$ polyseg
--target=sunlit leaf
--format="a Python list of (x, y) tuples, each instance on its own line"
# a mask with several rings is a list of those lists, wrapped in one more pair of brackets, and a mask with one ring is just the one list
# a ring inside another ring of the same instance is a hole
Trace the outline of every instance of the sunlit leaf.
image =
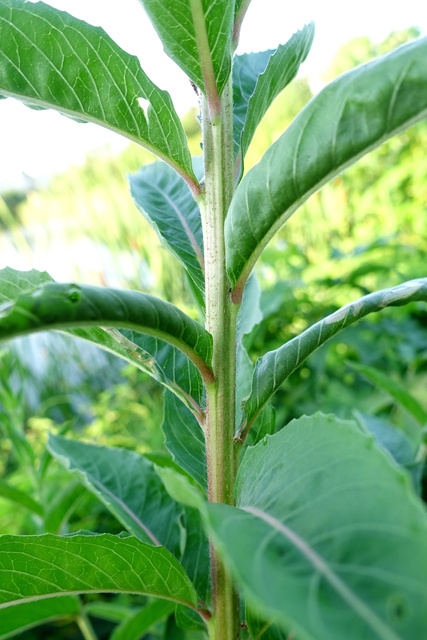
[(202, 91), (208, 99), (214, 103), (221, 94), (229, 76), (231, 68), (231, 48), (234, 14), (234, 3), (229, 0), (140, 0), (157, 32), (168, 55), (183, 69), (186, 74)]
[(170, 552), (163, 548), (146, 544), (133, 537), (119, 537), (107, 534), (97, 535), (77, 535), (62, 537), (46, 534), (42, 536), (0, 536), (0, 569), (2, 576), (0, 588), (0, 609), (16, 604), (43, 599), (62, 594), (97, 593), (129, 593), (159, 597), (195, 608), (197, 601), (196, 593), (183, 568)]
[(427, 115), (427, 93), (425, 89), (427, 81), (427, 37), (401, 47), (389, 54), (343, 75), (320, 92), (297, 117), (284, 133), (269, 149), (258, 164), (247, 175), (236, 190), (226, 221), (225, 229), (228, 273), (234, 288), (234, 299), (240, 299), (245, 282), (262, 251), (277, 231), (310, 195), (370, 150)]
[[(144, 73), (137, 58), (126, 53), (99, 27), (95, 27), (41, 2), (32, 3), (21, 0), (1, 0), (0, 9), (0, 93), (37, 107), (52, 108), (77, 119), (102, 125), (142, 145), (165, 160), (187, 180), (196, 194), (200, 189), (192, 170), (191, 159), (184, 131), (168, 93), (159, 89)], [(140, 106), (139, 99), (149, 102), (147, 112)]]
[(427, 301), (427, 278), (419, 278), (391, 288), (378, 291), (363, 297), (343, 307), (310, 327), (305, 331), (274, 351), (270, 351), (257, 360), (252, 383), (252, 390), (244, 405), (244, 417), (241, 433), (247, 431), (255, 417), (264, 405), (280, 386), (303, 361), (320, 346), (343, 329), (369, 314), (380, 311), (389, 306), (401, 306), (414, 301)]
[(245, 591), (246, 597), (266, 619), (274, 619), (298, 638), (315, 638), (319, 640), (361, 640), (410, 640), (427, 635), (427, 585), (425, 579), (427, 568), (427, 517), (421, 502), (415, 496), (409, 478), (396, 467), (382, 450), (352, 422), (321, 414), (293, 421), (278, 433), (247, 450), (239, 470), (235, 489), (237, 508), (216, 504), (209, 505), (209, 525), (215, 542)]
[[(122, 358), (154, 378), (178, 397), (200, 418), (203, 401), (204, 388), (201, 376), (195, 365), (178, 349), (160, 339), (134, 332), (112, 328), (108, 329), (102, 329), (98, 327), (67, 329), (66, 333), (93, 343), (97, 346)], [(34, 270), (21, 272), (8, 268), (0, 270), (0, 304), (15, 301), (19, 295), (36, 291), (43, 284), (53, 282), (52, 278), (47, 273)]]
[(203, 371), (209, 376), (212, 349), (211, 338), (204, 328), (173, 305), (155, 297), (135, 291), (120, 290), (86, 285), (47, 283), (40, 288), (19, 294), (11, 303), (4, 303), (0, 309), (0, 339), (6, 339), (36, 331), (51, 329), (64, 329), (83, 327), (105, 326), (130, 329), (151, 335), (167, 341), (182, 351)]

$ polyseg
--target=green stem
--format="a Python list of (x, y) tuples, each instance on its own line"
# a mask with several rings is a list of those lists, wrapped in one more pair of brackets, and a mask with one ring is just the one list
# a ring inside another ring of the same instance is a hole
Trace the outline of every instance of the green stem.
[[(236, 472), (236, 463), (234, 441), (236, 365), (236, 328), (238, 307), (231, 302), (230, 285), (226, 272), (225, 258), (224, 221), (234, 190), (231, 81), (224, 91), (221, 101), (221, 118), (213, 117), (205, 100), (203, 106), (203, 144), (205, 160), (205, 202), (202, 208), (203, 219), (206, 287), (206, 327), (213, 337), (213, 366), (214, 382), (207, 384), (207, 406), (206, 437), (208, 476), (208, 496), (210, 502), (234, 504), (233, 490)], [(209, 626), (210, 640), (237, 640), (240, 635), (239, 600), (225, 566), (215, 550), (211, 547), (211, 578), (214, 615)]]
[(84, 640), (98, 640), (97, 636), (92, 626), (88, 617), (85, 613), (81, 612), (78, 616), (76, 620), (78, 626), (83, 636)]

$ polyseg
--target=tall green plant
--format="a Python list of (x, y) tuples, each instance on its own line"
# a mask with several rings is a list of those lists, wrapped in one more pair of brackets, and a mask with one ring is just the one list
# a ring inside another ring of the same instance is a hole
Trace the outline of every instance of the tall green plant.
[[(168, 94), (157, 87), (142, 70), (137, 60), (120, 49), (104, 32), (42, 3), (0, 0), (0, 94), (110, 128), (153, 152), (164, 162), (144, 168), (130, 180), (134, 200), (161, 239), (182, 264), (205, 317), (205, 327), (170, 304), (143, 293), (52, 282), (47, 273), (3, 271), (1, 277), (0, 339), (46, 329), (61, 330), (105, 348), (145, 371), (165, 386), (163, 428), (166, 444), (176, 463), (159, 465), (132, 452), (98, 447), (58, 436), (50, 438), (49, 451), (106, 504), (130, 535), (0, 536), (0, 609), (32, 618), (35, 601), (83, 593), (104, 592), (140, 594), (173, 602), (176, 624), (213, 640), (293, 638), (322, 640), (370, 638), (388, 640), (421, 638), (427, 634), (427, 518), (408, 476), (358, 423), (320, 414), (295, 420), (276, 434), (270, 399), (282, 382), (325, 341), (360, 318), (384, 308), (427, 299), (427, 279), (414, 280), (352, 302), (253, 364), (244, 349), (244, 338), (262, 318), (256, 281), (250, 275), (260, 255), (276, 232), (314, 192), (370, 150), (427, 115), (427, 39), (420, 39), (337, 79), (315, 97), (242, 180), (245, 155), (258, 124), (276, 95), (293, 79), (309, 51), (314, 33), (313, 25), (306, 26), (275, 52), (234, 56), (248, 0), (141, 0), (168, 53), (199, 89), (203, 138), (203, 163), (190, 158), (184, 132)], [(131, 637), (121, 628), (113, 638)], [(139, 637), (146, 628), (141, 624), (132, 637)], [(145, 111), (139, 97), (150, 103)]]

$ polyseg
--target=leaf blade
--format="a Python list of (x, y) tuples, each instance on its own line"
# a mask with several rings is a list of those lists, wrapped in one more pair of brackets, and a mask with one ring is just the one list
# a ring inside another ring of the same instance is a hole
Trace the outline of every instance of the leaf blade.
[(71, 596), (65, 596), (58, 598), (51, 598), (47, 601), (31, 602), (16, 605), (13, 609), (5, 609), (0, 612), (0, 640), (12, 637), (17, 633), (21, 633), (38, 625), (60, 619), (68, 619), (73, 620), (80, 613), (80, 604), (78, 598)]
[(20, 295), (13, 301), (3, 305), (0, 311), (0, 339), (7, 339), (31, 332), (49, 329), (67, 329), (77, 327), (109, 326), (133, 329), (165, 340), (178, 348), (209, 376), (212, 347), (211, 338), (203, 327), (171, 304), (147, 294), (85, 285), (47, 283), (40, 288)]
[(427, 52), (427, 38), (421, 38), (415, 42), (405, 45), (385, 56), (345, 74), (329, 85), (313, 99), (244, 179), (236, 190), (226, 221), (225, 228), (228, 273), (234, 289), (234, 299), (240, 299), (244, 284), (261, 252), (277, 231), (308, 197), (333, 177), (386, 140), (427, 115), (427, 99), (424, 89), (427, 78), (427, 71), (424, 63)]
[[(139, 170), (136, 174), (129, 176), (130, 190), (132, 198), (138, 209), (154, 229), (162, 242), (181, 262), (198, 288), (204, 293), (204, 272), (203, 239), (200, 210), (198, 205), (184, 181), (166, 165), (159, 163), (155, 163), (146, 166)], [(196, 171), (200, 177), (203, 171)]]
[[(0, 76), (0, 93), (43, 108), (52, 108), (72, 117), (104, 126), (144, 146), (167, 162), (186, 179), (196, 194), (200, 189), (192, 170), (191, 159), (183, 129), (168, 93), (159, 89), (144, 73), (137, 58), (126, 53), (100, 28), (89, 25), (42, 2), (28, 3), (17, 0), (4, 0), (0, 7), (0, 58), (2, 62)], [(148, 101), (150, 105), (146, 114), (138, 102), (138, 98)]]
[(277, 349), (269, 352), (257, 360), (253, 377), (251, 392), (244, 404), (244, 416), (242, 425), (240, 429), (240, 435), (247, 432), (256, 416), (269, 399), (279, 387), (304, 360), (320, 346), (343, 329), (369, 314), (380, 311), (389, 306), (400, 306), (415, 301), (427, 301), (427, 278), (419, 278), (397, 286), (375, 292), (346, 305), (309, 328)]
[(329, 416), (317, 415), (293, 421), (277, 434), (247, 451), (239, 470), (236, 485), (237, 508), (210, 504), (208, 518), (214, 538), (244, 587), (249, 598), (264, 615), (275, 619), (287, 630), (292, 629), (298, 637), (320, 640), (372, 638), (409, 640), (425, 633), (427, 625), (424, 613), (427, 600), (427, 589), (424, 578), (427, 561), (427, 519), (421, 503), (416, 498), (407, 475), (402, 473), (376, 445), (352, 423)]
[(123, 538), (107, 534), (98, 535), (61, 537), (46, 534), (42, 536), (0, 536), (0, 569), (2, 573), (2, 583), (0, 589), (0, 609), (21, 603), (53, 597), (63, 594), (96, 593), (131, 593), (162, 598), (195, 608), (197, 603), (197, 596), (191, 583), (178, 561), (164, 548), (147, 545), (132, 537)]
[(231, 70), (231, 45), (234, 16), (234, 3), (227, 0), (140, 0), (163, 44), (165, 51), (184, 71), (187, 75), (202, 91), (208, 99), (216, 100), (221, 95)]
[(268, 109), (275, 99), (292, 80), (296, 75), (300, 66), (305, 60), (310, 50), (314, 36), (314, 23), (311, 23), (293, 35), (287, 43), (278, 47), (275, 51), (271, 50), (253, 54), (245, 54), (241, 56), (235, 56), (233, 67), (233, 139), (236, 158), (240, 153), (240, 177), (243, 173), (245, 156), (256, 129)]

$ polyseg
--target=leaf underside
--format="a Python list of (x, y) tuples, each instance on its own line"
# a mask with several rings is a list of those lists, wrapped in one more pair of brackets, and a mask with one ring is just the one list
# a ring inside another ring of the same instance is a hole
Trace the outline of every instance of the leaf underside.
[(427, 517), (422, 505), (413, 492), (409, 477), (397, 468), (377, 445), (351, 422), (320, 414), (293, 421), (277, 434), (248, 449), (239, 470), (235, 490), (238, 508), (221, 505), (209, 505), (209, 523), (215, 541), (245, 591), (247, 599), (267, 619), (277, 620), (284, 630), (294, 633), (297, 638), (323, 640), (361, 640), (409, 640), (427, 635), (427, 587), (425, 579), (427, 568)]

